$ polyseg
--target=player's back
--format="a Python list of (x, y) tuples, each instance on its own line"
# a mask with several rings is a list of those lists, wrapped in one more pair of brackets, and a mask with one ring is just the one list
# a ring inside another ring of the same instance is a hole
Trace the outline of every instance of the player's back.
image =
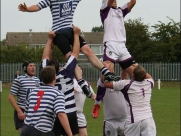
[(64, 95), (58, 90), (54, 89), (54, 87), (52, 86), (47, 85), (45, 86), (40, 86), (39, 88), (35, 89), (31, 92), (30, 93), (28, 99), (28, 103), (25, 109), (26, 118), (25, 120), (25, 124), (32, 126), (43, 132), (48, 132), (52, 130), (53, 125), (56, 115), (56, 113), (61, 112), (65, 112), (65, 106)]
[[(141, 82), (133, 81), (128, 90), (126, 94), (125, 92), (125, 95), (129, 109), (127, 110), (131, 112), (128, 113), (128, 120), (132, 122), (137, 122), (144, 119), (151, 117), (152, 117), (152, 114), (150, 102), (151, 98), (152, 88), (154, 84), (154, 83), (153, 79), (145, 79), (145, 80)], [(126, 97), (127, 96), (129, 97)]]
[(127, 116), (127, 108), (125, 99), (121, 91), (116, 91), (112, 89), (106, 88), (105, 94), (103, 98), (104, 110), (104, 114), (105, 120), (111, 120), (122, 121), (126, 120)]

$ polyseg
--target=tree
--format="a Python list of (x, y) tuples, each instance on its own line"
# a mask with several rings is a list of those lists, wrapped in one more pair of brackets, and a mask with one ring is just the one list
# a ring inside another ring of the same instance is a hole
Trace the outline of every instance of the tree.
[(150, 62), (152, 57), (151, 52), (151, 46), (153, 46), (153, 43), (151, 39), (151, 33), (149, 31), (149, 26), (143, 23), (141, 18), (140, 18), (133, 20), (129, 19), (128, 21), (125, 21), (126, 37), (126, 46), (131, 55), (132, 55), (137, 62)]
[(91, 32), (103, 32), (104, 30), (102, 24), (100, 27), (96, 27), (98, 26), (92, 28)]
[(7, 39), (3, 39), (1, 42), (1, 46), (5, 46), (6, 40)]
[(152, 38), (155, 42), (156, 46), (154, 47), (156, 48), (155, 50), (158, 54), (162, 54), (161, 55), (158, 59), (158, 61), (165, 62), (180, 62), (181, 58), (180, 59), (181, 53), (180, 31), (181, 32), (180, 26), (180, 22), (176, 22), (172, 19), (168, 17), (166, 17), (170, 20), (169, 23), (166, 24), (160, 21), (159, 20), (159, 24), (154, 24), (156, 25), (152, 26), (155, 30), (152, 34)]

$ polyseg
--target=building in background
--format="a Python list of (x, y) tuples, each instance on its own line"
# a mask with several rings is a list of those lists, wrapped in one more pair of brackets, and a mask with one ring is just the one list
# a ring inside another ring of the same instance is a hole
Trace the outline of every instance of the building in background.
[[(5, 45), (8, 46), (8, 45), (13, 46), (17, 46), (22, 44), (26, 44), (29, 45), (30, 48), (34, 48), (37, 49), (45, 46), (47, 42), (48, 32), (32, 32), (32, 29), (30, 29), (29, 32), (7, 32), (6, 37), (6, 41)], [(103, 51), (103, 45), (102, 40), (103, 42), (103, 32), (82, 32), (81, 36), (83, 37), (90, 47), (94, 52), (99, 59), (103, 58), (102, 57)], [(86, 61), (87, 59), (84, 55), (80, 53), (79, 58), (79, 60)]]

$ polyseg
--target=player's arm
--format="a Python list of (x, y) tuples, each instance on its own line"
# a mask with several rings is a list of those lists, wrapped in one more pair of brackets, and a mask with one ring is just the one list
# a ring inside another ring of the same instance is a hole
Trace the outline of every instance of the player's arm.
[(8, 99), (13, 108), (17, 111), (18, 115), (18, 117), (20, 120), (24, 120), (25, 119), (25, 115), (24, 114), (17, 104), (15, 99), (15, 95), (11, 94), (9, 94)]
[(18, 7), (19, 11), (26, 12), (36, 12), (40, 10), (39, 6), (37, 5), (33, 5), (29, 7), (27, 7), (25, 3), (24, 4), (20, 4)]
[(73, 26), (74, 38), (73, 48), (72, 51), (71, 55), (73, 55), (77, 60), (79, 55), (80, 49), (80, 45), (79, 36), (81, 32), (80, 28), (76, 26)]
[(132, 1), (128, 2), (127, 7), (128, 5), (128, 10), (131, 11), (131, 10), (134, 6), (136, 4), (136, 0), (130, 0)]
[(64, 129), (67, 134), (67, 136), (72, 136), (72, 134), (68, 120), (66, 113), (64, 113), (60, 112), (62, 113), (58, 113), (58, 117), (60, 122)]

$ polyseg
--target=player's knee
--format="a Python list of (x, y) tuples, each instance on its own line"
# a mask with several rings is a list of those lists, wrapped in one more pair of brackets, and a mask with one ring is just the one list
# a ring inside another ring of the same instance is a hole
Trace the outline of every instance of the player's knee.
[(88, 45), (83, 45), (85, 46), (81, 47), (81, 52), (88, 57), (95, 56), (94, 52), (92, 50)]

